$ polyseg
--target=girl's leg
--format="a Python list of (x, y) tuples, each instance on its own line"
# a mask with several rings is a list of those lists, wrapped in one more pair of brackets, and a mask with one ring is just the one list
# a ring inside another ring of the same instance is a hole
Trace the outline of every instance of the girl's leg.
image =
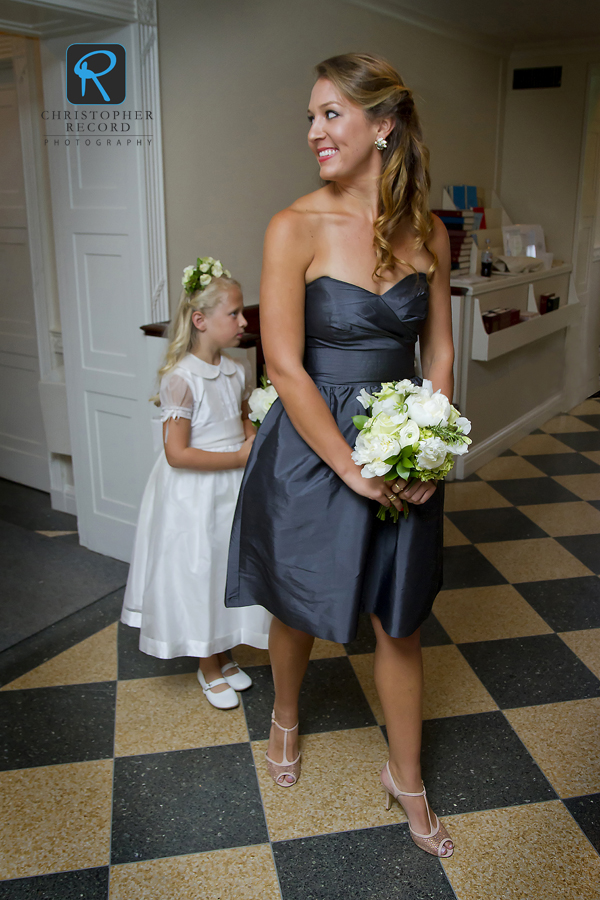
[[(285, 728), (293, 728), (298, 722), (298, 699), (301, 685), (307, 666), (314, 639), (312, 636), (283, 624), (280, 620), (273, 618), (269, 638), (269, 648), (275, 688), (274, 712), (278, 723)], [(270, 736), (268, 753), (273, 762), (281, 762), (283, 758), (283, 747), (284, 733), (272, 725)], [(298, 753), (298, 731), (288, 734), (287, 758), (291, 760), (296, 758)]]
[[(228, 660), (225, 654), (216, 653), (209, 657), (199, 659), (199, 667), (207, 683), (222, 678), (221, 668)], [(220, 684), (211, 689), (214, 693), (218, 693), (230, 688), (228, 684)], [(221, 661), (222, 656), (223, 660)]]
[[(421, 750), (423, 673), (419, 629), (408, 638), (392, 638), (384, 630), (378, 617), (371, 616), (377, 639), (375, 658), (375, 683), (383, 709), (387, 728), (390, 754), (389, 764), (392, 777), (399, 790), (417, 793), (422, 790), (420, 758)], [(425, 834), (431, 829), (424, 798), (402, 798), (402, 802), (414, 831)]]

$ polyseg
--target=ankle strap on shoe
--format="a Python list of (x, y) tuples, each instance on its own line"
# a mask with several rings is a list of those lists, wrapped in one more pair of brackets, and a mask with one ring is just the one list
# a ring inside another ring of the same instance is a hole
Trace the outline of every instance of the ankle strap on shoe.
[(298, 728), (299, 722), (297, 722), (294, 726), (290, 728), (286, 728), (282, 726), (276, 721), (275, 713), (273, 709), (271, 717), (271, 722), (278, 728), (283, 732), (288, 733)]
[(203, 690), (205, 694), (214, 687), (219, 685), (224, 684), (229, 685), (225, 678), (219, 678), (207, 683)]

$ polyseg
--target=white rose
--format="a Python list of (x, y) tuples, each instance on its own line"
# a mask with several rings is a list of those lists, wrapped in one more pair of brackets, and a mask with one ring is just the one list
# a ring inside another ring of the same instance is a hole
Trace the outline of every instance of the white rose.
[(472, 425), (470, 421), (465, 417), (460, 416), (455, 422), (456, 426), (460, 428), (463, 434), (467, 435), (470, 433)]
[(420, 433), (417, 423), (409, 419), (400, 432), (398, 436), (399, 443), (402, 449), (408, 446), (411, 446), (418, 442)]
[(185, 267), (183, 271), (185, 277), (188, 278), (192, 275), (195, 270), (195, 267), (190, 265), (190, 266)]
[(201, 274), (199, 279), (201, 287), (206, 287), (211, 281), (212, 280), (210, 275), (206, 274)]
[(354, 462), (363, 466), (362, 473), (363, 477), (368, 478), (386, 474), (393, 467), (384, 460), (399, 454), (400, 446), (396, 438), (389, 434), (375, 435), (368, 431), (362, 431), (357, 438), (354, 451), (351, 456)]
[(272, 384), (265, 388), (256, 388), (249, 397), (250, 418), (252, 421), (262, 423), (266, 414), (278, 396), (276, 389)]
[(356, 398), (357, 401), (360, 402), (364, 409), (369, 409), (374, 401), (373, 395), (371, 395), (363, 388), (360, 393)]
[(200, 272), (203, 273), (208, 273), (210, 269), (210, 263), (206, 262), (202, 262), (198, 267)]
[(415, 394), (411, 394), (406, 398), (406, 402), (409, 416), (421, 427), (441, 425), (447, 425), (451, 411), (451, 407), (447, 397), (438, 391), (434, 394), (430, 394), (426, 391)]
[(447, 454), (450, 449), (442, 439), (437, 437), (430, 437), (419, 442), (419, 449), (416, 461), (418, 466), (422, 469), (427, 469), (431, 470), (439, 468), (445, 462)]
[(212, 272), (213, 276), (218, 278), (222, 276), (223, 274), (223, 268), (220, 262), (218, 260), (212, 267)]

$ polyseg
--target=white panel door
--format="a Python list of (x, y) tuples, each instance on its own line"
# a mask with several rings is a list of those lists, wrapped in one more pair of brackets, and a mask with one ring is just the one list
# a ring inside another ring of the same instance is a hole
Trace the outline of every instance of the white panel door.
[(38, 387), (39, 377), (39, 364), (26, 211), (17, 93), (12, 81), (12, 67), (2, 68), (0, 88), (0, 305), (0, 476), (46, 491), (50, 490), (49, 467)]
[[(154, 387), (147, 371), (145, 338), (139, 326), (151, 320), (151, 292), (148, 285), (148, 273), (143, 148), (134, 141), (119, 147), (114, 134), (110, 145), (96, 146), (96, 134), (83, 134), (92, 144), (71, 142), (69, 147), (51, 137), (47, 146), (50, 171), (72, 451), (80, 541), (90, 549), (129, 561), (141, 494), (155, 455), (152, 447), (149, 398)], [(45, 108), (51, 110), (76, 109), (65, 100), (64, 50), (73, 39), (63, 38), (42, 42), (42, 54)], [(77, 42), (106, 42), (123, 44), (127, 51), (127, 97), (121, 109), (141, 110), (137, 25), (114, 31), (76, 36)], [(64, 122), (48, 122), (47, 133), (62, 134)], [(88, 107), (112, 111), (120, 107)]]

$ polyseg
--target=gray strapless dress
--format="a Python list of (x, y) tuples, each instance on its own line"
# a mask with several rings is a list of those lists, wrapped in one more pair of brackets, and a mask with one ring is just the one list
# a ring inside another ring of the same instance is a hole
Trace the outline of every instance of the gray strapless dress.
[[(410, 636), (427, 617), (441, 585), (443, 533), (443, 483), (424, 505), (411, 505), (408, 520), (382, 522), (376, 518), (378, 504), (353, 492), (298, 435), (279, 399), (268, 412), (258, 432), (245, 471), (234, 519), (229, 553), (226, 607), (261, 605), (287, 625), (324, 639), (344, 643), (354, 639), (360, 612), (375, 612), (389, 636)], [(424, 273), (410, 274), (381, 295), (325, 275), (306, 285), (306, 344), (304, 365), (324, 398), (348, 444), (353, 446), (358, 432), (351, 417), (365, 412), (356, 399), (361, 387), (372, 393), (385, 381), (414, 378), (414, 348), (428, 314), (428, 284)]]

